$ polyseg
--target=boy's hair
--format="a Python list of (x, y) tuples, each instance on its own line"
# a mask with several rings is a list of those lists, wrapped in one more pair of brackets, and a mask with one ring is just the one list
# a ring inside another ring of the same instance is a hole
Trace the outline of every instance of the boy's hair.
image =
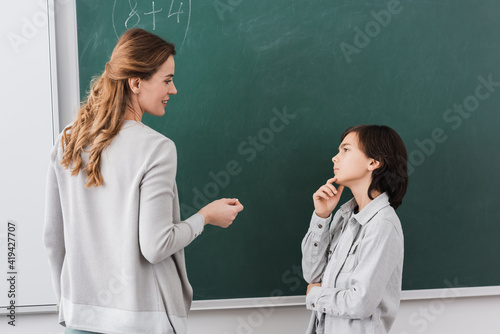
[(369, 199), (373, 199), (371, 195), (372, 189), (381, 192), (379, 193), (387, 192), (389, 196), (389, 201), (392, 207), (396, 209), (400, 206), (407, 189), (409, 179), (407, 169), (407, 152), (404, 144), (400, 136), (391, 128), (387, 126), (369, 125), (359, 125), (347, 129), (341, 136), (341, 142), (350, 133), (356, 133), (360, 148), (367, 157), (374, 159), (380, 162), (380, 167), (374, 170), (372, 174), (372, 180), (368, 190)]

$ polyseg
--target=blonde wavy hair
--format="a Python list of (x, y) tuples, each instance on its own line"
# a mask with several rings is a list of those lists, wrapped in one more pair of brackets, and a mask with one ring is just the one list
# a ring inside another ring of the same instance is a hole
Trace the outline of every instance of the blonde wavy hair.
[[(168, 58), (176, 54), (174, 44), (165, 41), (159, 37), (142, 29), (129, 29), (120, 37), (102, 74), (92, 80), (90, 91), (86, 100), (82, 105), (74, 122), (63, 131), (61, 142), (63, 153), (61, 163), (67, 170), (71, 169), (71, 175), (76, 176), (82, 171), (86, 171), (87, 177), (86, 188), (103, 185), (103, 177), (100, 170), (101, 154), (121, 129), (127, 107), (131, 108), (130, 102), (131, 90), (128, 82), (128, 78), (139, 78), (143, 80), (148, 80)], [(84, 152), (88, 152), (88, 162), (85, 166), (81, 159)]]

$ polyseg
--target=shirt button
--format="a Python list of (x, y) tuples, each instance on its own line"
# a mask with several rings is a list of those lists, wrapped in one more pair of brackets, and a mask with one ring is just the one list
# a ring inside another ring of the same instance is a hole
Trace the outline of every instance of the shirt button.
[(326, 312), (326, 308), (324, 308), (323, 311)]
[(332, 250), (329, 250), (328, 254), (329, 253), (330, 256), (333, 252), (332, 251)]
[(311, 305), (314, 309), (315, 305), (313, 302)]
[(318, 227), (321, 229), (323, 226), (320, 224), (318, 224)]
[(319, 245), (316, 243), (314, 243), (314, 247), (317, 247)]

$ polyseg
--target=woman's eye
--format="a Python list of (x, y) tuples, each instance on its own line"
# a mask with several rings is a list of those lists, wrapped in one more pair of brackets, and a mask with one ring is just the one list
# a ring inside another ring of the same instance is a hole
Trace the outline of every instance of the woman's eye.
[(165, 83), (168, 84), (173, 81), (171, 80), (166, 80)]

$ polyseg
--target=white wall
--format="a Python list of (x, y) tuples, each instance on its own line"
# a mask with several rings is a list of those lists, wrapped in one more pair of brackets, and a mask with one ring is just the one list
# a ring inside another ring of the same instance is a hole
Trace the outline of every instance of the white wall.
[[(450, 299), (446, 302), (438, 299), (403, 301), (391, 334), (500, 334), (500, 296), (493, 297), (469, 297)], [(225, 310), (213, 311), (192, 311), (188, 324), (188, 334), (303, 334), (307, 325), (310, 313), (303, 307), (276, 307), (278, 308)], [(0, 332), (7, 334), (11, 333), (34, 334), (64, 334), (63, 327), (57, 325), (57, 314), (52, 314), (28, 315), (18, 317), (18, 328), (5, 331), (4, 323), (0, 323)]]
[[(500, 296), (484, 296), (480, 297), (437, 298), (422, 300), (403, 300), (392, 333), (399, 334), (425, 333), (430, 334), (468, 334), (472, 333), (489, 334), (500, 334)], [(288, 307), (249, 308), (243, 309), (200, 311), (192, 310), (189, 321), (188, 334), (285, 334), (304, 333), (310, 314), (303, 306)], [(56, 1), (56, 23), (58, 67), (60, 121), (61, 128), (71, 121), (78, 106), (77, 60), (75, 34), (75, 9), (74, 0)], [(62, 334), (65, 330), (57, 324), (57, 314), (36, 314), (18, 315), (16, 329), (6, 325), (6, 319), (0, 319), (0, 333), (45, 334)]]
[[(46, 1), (32, 0), (11, 2), (4, 7), (0, 27), (2, 34), (0, 41), (0, 63), (2, 76), (0, 92), (2, 129), (0, 135), (0, 266), (2, 275), (0, 281), (0, 306), (13, 305), (21, 306), (50, 304), (55, 302), (51, 287), (50, 273), (41, 238), (45, 209), (45, 183), (49, 161), (49, 154), (53, 146), (54, 124), (55, 97), (53, 93), (57, 91), (52, 79), (56, 66), (52, 62), (50, 43), (50, 29), (53, 25), (49, 24)], [(6, 313), (4, 307), (0, 314)], [(8, 267), (8, 249), (10, 262)], [(2, 320), (8, 318), (1, 316)]]

